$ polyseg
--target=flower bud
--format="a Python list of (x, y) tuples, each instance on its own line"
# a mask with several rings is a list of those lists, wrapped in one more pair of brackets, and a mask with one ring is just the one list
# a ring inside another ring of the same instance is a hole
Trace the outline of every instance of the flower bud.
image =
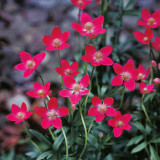
[(156, 61), (152, 60), (151, 63), (153, 67), (156, 67), (157, 65)]
[(103, 133), (101, 132), (99, 132), (99, 137), (102, 138), (103, 137)]
[(74, 112), (76, 108), (76, 104), (72, 104), (71, 110), (72, 109)]
[(156, 85), (160, 84), (160, 78), (156, 78), (155, 77), (154, 82)]

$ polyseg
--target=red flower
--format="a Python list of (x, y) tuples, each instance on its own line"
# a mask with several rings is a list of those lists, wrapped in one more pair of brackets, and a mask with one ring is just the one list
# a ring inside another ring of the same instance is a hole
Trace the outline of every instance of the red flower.
[(160, 25), (160, 9), (156, 11), (151, 15), (151, 14), (148, 9), (143, 9), (141, 12), (142, 19), (145, 21), (140, 20), (136, 22), (138, 23), (138, 24), (145, 27), (156, 28)]
[(129, 114), (124, 114), (123, 117), (119, 111), (118, 110), (116, 116), (114, 116), (114, 119), (110, 119), (108, 122), (108, 125), (112, 126), (113, 128), (114, 126), (114, 130), (113, 130), (115, 138), (116, 137), (118, 137), (122, 134), (123, 130), (130, 130), (131, 128), (132, 127), (128, 124), (131, 118), (131, 115)]
[(48, 109), (44, 107), (37, 107), (35, 111), (36, 111), (36, 112), (39, 116), (43, 117), (42, 121), (41, 122), (41, 126), (45, 129), (49, 128), (51, 125), (52, 124), (55, 128), (60, 129), (62, 126), (62, 122), (60, 118), (58, 117), (63, 117), (67, 115), (69, 112), (68, 108), (66, 107), (59, 107), (58, 109), (58, 102), (56, 98), (54, 97), (53, 97), (49, 100), (48, 105)]
[(84, 9), (87, 5), (91, 3), (91, 0), (71, 0), (72, 3), (76, 6), (81, 9)]
[(100, 5), (100, 0), (96, 0), (98, 5)]
[(62, 76), (69, 76), (73, 77), (77, 75), (79, 72), (77, 71), (78, 67), (78, 62), (73, 62), (70, 66), (69, 64), (66, 60), (62, 60), (61, 63), (61, 68), (57, 67), (55, 68), (56, 72), (60, 74)]
[(103, 29), (102, 26), (104, 21), (104, 17), (102, 16), (100, 16), (96, 18), (92, 21), (91, 16), (86, 13), (82, 13), (80, 17), (80, 20), (82, 24), (81, 26), (79, 23), (74, 22), (70, 25), (78, 32), (81, 33), (82, 36), (89, 36), (91, 38), (95, 38), (98, 34), (102, 34), (106, 32), (106, 29)]
[(44, 88), (40, 83), (36, 82), (34, 85), (34, 90), (36, 91), (29, 91), (25, 94), (27, 94), (32, 97), (39, 98), (45, 97), (51, 93), (52, 91), (51, 90), (49, 91), (50, 86), (50, 82), (47, 82), (44, 86)]
[(105, 116), (105, 114), (108, 116), (115, 116), (116, 114), (116, 110), (112, 107), (110, 106), (113, 104), (114, 100), (112, 97), (108, 97), (103, 100), (103, 102), (101, 102), (101, 99), (99, 97), (95, 96), (94, 96), (91, 101), (92, 101), (93, 107), (90, 108), (88, 112), (88, 115), (92, 116), (96, 116), (96, 122), (99, 122), (103, 120)]
[(151, 29), (149, 28), (148, 27), (145, 31), (145, 33), (143, 33), (139, 31), (134, 32), (134, 34), (137, 40), (141, 43), (145, 45), (145, 44), (149, 44), (150, 43), (153, 36), (153, 33)]
[(157, 36), (155, 39), (155, 40), (156, 41), (151, 43), (154, 48), (159, 51), (160, 51), (160, 37)]
[(160, 84), (160, 78), (156, 78), (152, 81), (157, 85)]
[(32, 111), (27, 112), (27, 107), (25, 103), (23, 102), (21, 106), (21, 108), (18, 106), (14, 104), (12, 104), (12, 108), (11, 106), (12, 112), (14, 114), (10, 114), (6, 116), (8, 120), (9, 119), (11, 121), (15, 121), (15, 124), (18, 124), (22, 122), (22, 121), (27, 119), (31, 116), (32, 112)]
[(111, 82), (113, 86), (121, 86), (123, 83), (124, 80), (124, 86), (131, 91), (133, 91), (135, 88), (135, 80), (133, 78), (134, 64), (133, 60), (129, 59), (131, 60), (128, 60), (126, 64), (125, 64), (123, 68), (120, 64), (116, 63), (113, 66), (115, 73), (117, 74), (119, 75), (117, 75), (113, 78)]
[(67, 76), (63, 77), (64, 85), (71, 90), (65, 89), (60, 91), (59, 94), (63, 97), (70, 97), (71, 101), (71, 104), (76, 104), (81, 100), (82, 96), (88, 94), (89, 92), (88, 88), (87, 90), (82, 90), (85, 88), (89, 85), (90, 78), (89, 77), (86, 73), (82, 78), (81, 77), (80, 83), (77, 83), (74, 78), (73, 78), (69, 76)]
[(25, 71), (24, 74), (24, 78), (25, 78), (31, 75), (35, 69), (37, 69), (40, 63), (42, 62), (46, 55), (44, 52), (42, 53), (37, 54), (37, 55), (32, 58), (31, 59), (31, 55), (29, 53), (22, 51), (21, 53), (20, 51), (20, 56), (22, 63), (16, 65), (14, 68), (18, 70)]
[(43, 43), (47, 45), (46, 50), (50, 51), (55, 50), (61, 50), (69, 47), (69, 44), (67, 43), (66, 42), (68, 38), (70, 35), (71, 34), (67, 31), (65, 31), (62, 35), (61, 29), (60, 31), (59, 27), (55, 27), (52, 32), (52, 35), (50, 36), (44, 36), (43, 39)]
[(150, 67), (148, 68), (146, 72), (145, 73), (145, 69), (143, 65), (139, 65), (138, 69), (135, 69), (133, 73), (135, 81), (136, 80), (142, 80), (147, 79), (150, 71)]
[(155, 91), (154, 86), (154, 84), (152, 84), (146, 85), (145, 82), (142, 81), (139, 85), (140, 92), (143, 94), (150, 93), (150, 92)]
[(108, 57), (106, 56), (109, 56), (111, 53), (113, 49), (111, 46), (109, 46), (101, 48), (98, 52), (95, 47), (90, 45), (87, 45), (85, 48), (86, 55), (82, 56), (81, 59), (87, 62), (92, 63), (90, 64), (94, 66), (105, 65), (112, 65), (113, 63), (112, 59), (111, 59)]

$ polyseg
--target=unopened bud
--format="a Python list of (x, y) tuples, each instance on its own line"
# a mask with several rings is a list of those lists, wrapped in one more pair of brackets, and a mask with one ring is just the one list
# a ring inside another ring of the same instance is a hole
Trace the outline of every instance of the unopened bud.
[(99, 137), (102, 138), (103, 137), (103, 133), (101, 132), (99, 132)]
[(74, 105), (73, 103), (71, 108), (74, 112), (76, 108), (76, 107), (75, 103)]
[(156, 85), (160, 84), (160, 78), (156, 78), (155, 77), (154, 82)]
[(157, 65), (156, 61), (152, 60), (151, 63), (153, 67), (156, 67)]

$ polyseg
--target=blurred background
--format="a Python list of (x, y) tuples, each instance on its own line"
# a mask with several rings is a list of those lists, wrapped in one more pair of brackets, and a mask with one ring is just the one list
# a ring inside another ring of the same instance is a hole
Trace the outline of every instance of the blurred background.
[[(61, 52), (61, 59), (65, 59), (71, 61), (75, 61), (74, 57), (78, 48), (78, 36), (75, 30), (71, 26), (71, 22), (77, 22), (78, 8), (73, 5), (69, 0), (0, 0), (0, 160), (10, 160), (14, 159), (19, 160), (25, 159), (24, 153), (26, 152), (28, 146), (27, 139), (24, 140), (25, 135), (23, 131), (24, 127), (23, 124), (17, 125), (7, 120), (5, 116), (10, 113), (11, 104), (16, 104), (20, 106), (22, 102), (25, 102), (30, 110), (34, 111), (34, 108), (42, 103), (40, 99), (34, 99), (26, 95), (26, 91), (32, 90), (35, 81), (40, 81), (36, 75), (34, 74), (28, 78), (23, 78), (23, 72), (14, 70), (15, 65), (20, 62), (19, 52), (25, 51), (33, 55), (33, 56), (41, 52), (45, 52), (47, 55), (45, 59), (38, 69), (44, 78), (45, 82), (50, 81), (52, 92), (51, 96), (58, 96), (58, 92), (60, 89), (60, 78), (55, 71), (55, 69), (58, 65), (56, 50), (48, 52), (45, 50), (45, 46), (42, 41), (43, 35), (50, 35), (54, 27), (57, 26), (63, 31), (61, 32), (68, 31), (71, 33), (68, 42), (71, 46)], [(129, 37), (133, 40), (132, 42), (136, 44), (137, 42), (134, 38), (133, 34), (135, 30), (144, 31), (143, 27), (138, 27), (136, 20), (141, 19), (140, 12), (141, 9), (146, 8), (151, 11), (160, 9), (160, 0), (132, 0), (133, 2), (129, 5), (128, 10), (129, 10), (123, 18), (123, 30), (120, 35), (120, 42), (125, 42)], [(96, 0), (92, 0), (92, 3), (86, 7), (84, 11), (90, 14), (94, 17), (96, 15), (100, 15), (100, 7), (96, 2)], [(40, 118), (34, 113), (29, 122), (30, 127), (38, 130), (44, 132), (40, 126)], [(129, 53), (126, 57), (131, 57), (133, 56), (137, 64), (142, 63), (148, 66), (148, 60), (145, 54), (138, 55), (136, 52), (135, 55)], [(107, 31), (107, 37), (106, 41), (107, 45), (111, 45), (111, 38), (114, 32), (114, 28), (110, 22), (106, 25)], [(119, 0), (112, 0), (108, 8), (108, 12), (118, 12), (115, 5)], [(128, 4), (129, 0), (124, 0), (124, 7)], [(85, 39), (81, 39), (82, 44)], [(127, 46), (130, 47), (128, 43), (123, 49)], [(13, 158), (15, 154), (18, 157)], [(112, 15), (113, 20), (115, 15)], [(64, 99), (61, 100), (63, 104)]]

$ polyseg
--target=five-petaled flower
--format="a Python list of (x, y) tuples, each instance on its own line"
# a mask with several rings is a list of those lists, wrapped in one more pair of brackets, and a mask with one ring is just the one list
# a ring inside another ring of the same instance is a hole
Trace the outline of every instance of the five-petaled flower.
[(53, 97), (49, 100), (48, 105), (48, 109), (44, 107), (36, 107), (36, 112), (39, 116), (43, 117), (42, 121), (41, 122), (41, 126), (45, 129), (49, 128), (51, 125), (52, 124), (55, 128), (60, 129), (62, 126), (62, 122), (60, 118), (58, 117), (63, 117), (68, 115), (69, 111), (67, 107), (59, 107), (58, 109), (58, 102), (56, 98), (54, 97)]
[(145, 82), (142, 81), (139, 85), (140, 92), (143, 94), (149, 93), (155, 91), (154, 86), (154, 84), (152, 84), (146, 85)]
[(137, 69), (134, 70), (133, 75), (134, 75), (134, 79), (138, 81), (138, 80), (142, 80), (147, 79), (150, 72), (150, 67), (148, 68), (146, 72), (145, 73), (145, 69), (144, 66), (140, 64)]
[(151, 43), (154, 48), (159, 51), (160, 51), (160, 37), (157, 36), (155, 39), (155, 40), (156, 41)]
[(77, 83), (74, 78), (73, 78), (69, 76), (67, 76), (63, 77), (63, 81), (65, 86), (71, 90), (66, 89), (62, 90), (59, 92), (60, 96), (65, 97), (70, 97), (71, 103), (72, 104), (76, 104), (81, 100), (82, 96), (88, 94), (89, 92), (89, 90), (88, 89), (84, 90), (84, 88), (87, 88), (89, 84), (90, 78), (86, 73), (82, 78), (81, 77), (80, 83)]
[(14, 104), (12, 104), (12, 108), (11, 106), (12, 112), (14, 114), (10, 114), (6, 116), (8, 120), (9, 119), (11, 121), (15, 121), (15, 124), (18, 124), (27, 119), (32, 115), (32, 111), (27, 112), (27, 107), (25, 103), (23, 102), (21, 106), (21, 108), (18, 106)]
[(63, 34), (61, 31), (59, 28), (60, 27), (55, 27), (52, 32), (51, 36), (44, 36), (43, 39), (44, 44), (46, 44), (47, 45), (46, 50), (50, 51), (55, 50), (61, 50), (69, 47), (69, 44), (65, 42), (67, 41), (69, 36), (70, 36), (70, 33), (67, 31), (66, 30)]
[(62, 76), (69, 76), (73, 77), (77, 75), (79, 72), (77, 71), (78, 67), (78, 62), (73, 62), (70, 66), (69, 64), (66, 60), (62, 60), (61, 63), (61, 69), (60, 67), (56, 67), (55, 69), (57, 73), (58, 73)]
[(92, 2), (92, 0), (71, 0), (72, 3), (80, 9), (84, 9), (86, 6)]
[(95, 96), (94, 96), (91, 101), (92, 101), (93, 107), (90, 108), (88, 112), (88, 115), (92, 116), (96, 116), (96, 122), (101, 122), (104, 118), (106, 113), (107, 116), (115, 116), (116, 114), (116, 110), (112, 107), (110, 106), (114, 103), (114, 99), (112, 97), (108, 97), (103, 100), (103, 102), (101, 102), (101, 99), (99, 97)]
[(123, 132), (123, 130), (130, 130), (131, 128), (132, 127), (128, 124), (131, 118), (131, 115), (130, 114), (126, 114), (122, 115), (121, 114), (118, 110), (117, 113), (114, 117), (114, 119), (110, 119), (108, 122), (108, 125), (112, 126), (113, 128), (114, 126), (114, 131), (113, 129), (114, 135), (115, 137), (119, 137)]
[(82, 56), (81, 59), (87, 62), (92, 63), (90, 64), (94, 66), (105, 65), (112, 65), (113, 63), (112, 59), (111, 59), (108, 57), (106, 56), (109, 56), (111, 53), (113, 49), (111, 46), (109, 46), (101, 48), (98, 52), (95, 47), (90, 45), (87, 45), (85, 48), (86, 55)]
[(141, 16), (143, 20), (144, 21), (141, 20), (137, 21), (138, 24), (145, 27), (156, 28), (160, 25), (160, 9), (156, 11), (151, 15), (151, 14), (148, 9), (143, 9), (141, 12)]
[(145, 33), (143, 33), (139, 31), (134, 32), (134, 34), (137, 40), (141, 43), (145, 45), (150, 43), (153, 36), (153, 33), (151, 29), (149, 28), (148, 27), (145, 31)]
[(36, 91), (29, 91), (25, 93), (32, 97), (39, 98), (45, 97), (51, 93), (53, 91), (49, 90), (50, 86), (50, 82), (47, 82), (44, 86), (44, 88), (40, 83), (36, 82), (34, 85), (34, 90)]
[(113, 66), (115, 73), (117, 74), (119, 74), (114, 77), (113, 78), (111, 82), (113, 86), (121, 86), (123, 83), (124, 81), (124, 85), (128, 90), (133, 91), (135, 88), (135, 82), (133, 74), (134, 68), (134, 64), (133, 60), (129, 59), (131, 60), (128, 60), (126, 64), (125, 64), (123, 68), (120, 64), (116, 63)]
[(21, 53), (20, 51), (20, 56), (22, 63), (18, 64), (14, 67), (17, 71), (18, 70), (24, 71), (24, 78), (28, 77), (29, 76), (33, 73), (35, 69), (37, 69), (40, 63), (42, 62), (46, 55), (45, 53), (40, 53), (35, 56), (32, 58), (31, 59), (31, 55), (29, 53), (22, 51)]
[(96, 37), (98, 34), (102, 34), (106, 32), (106, 29), (103, 29), (102, 26), (104, 21), (104, 17), (102, 16), (100, 16), (96, 18), (92, 21), (91, 16), (86, 13), (82, 13), (80, 17), (80, 20), (82, 24), (81, 26), (79, 23), (74, 22), (70, 25), (78, 32), (81, 33), (82, 36), (89, 36), (91, 39)]

